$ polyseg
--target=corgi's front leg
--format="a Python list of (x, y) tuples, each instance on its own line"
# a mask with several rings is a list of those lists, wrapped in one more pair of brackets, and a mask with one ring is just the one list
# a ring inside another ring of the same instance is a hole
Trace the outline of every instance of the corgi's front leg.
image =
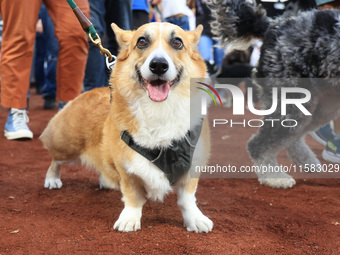
[(177, 203), (181, 211), (184, 222), (184, 225), (188, 231), (199, 233), (206, 233), (212, 231), (213, 226), (213, 222), (200, 211), (196, 204), (195, 192), (197, 187), (198, 179), (192, 178), (187, 177), (185, 183), (180, 183), (176, 186), (177, 194), (178, 198)]
[(134, 175), (129, 175), (121, 172), (121, 191), (123, 195), (124, 207), (118, 219), (115, 223), (113, 227), (115, 229), (126, 232), (136, 231), (141, 229), (142, 208), (146, 201), (145, 196), (145, 192), (143, 188), (142, 183), (140, 179)]

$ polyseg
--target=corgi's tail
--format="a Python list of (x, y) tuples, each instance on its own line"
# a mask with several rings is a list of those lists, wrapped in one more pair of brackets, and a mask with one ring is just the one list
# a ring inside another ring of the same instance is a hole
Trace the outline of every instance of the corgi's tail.
[(212, 32), (215, 36), (215, 39), (219, 41), (224, 46), (233, 46), (233, 48), (241, 49), (248, 48), (250, 41), (254, 38), (262, 39), (269, 25), (269, 20), (264, 9), (261, 5), (257, 6), (255, 0), (212, 0), (210, 4), (210, 8), (212, 12), (213, 21), (211, 23)]

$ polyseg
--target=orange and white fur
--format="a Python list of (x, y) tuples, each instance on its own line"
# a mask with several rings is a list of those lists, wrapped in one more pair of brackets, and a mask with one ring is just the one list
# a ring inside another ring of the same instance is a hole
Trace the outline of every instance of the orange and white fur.
[[(196, 48), (200, 38), (202, 26), (198, 26), (195, 31), (186, 32), (177, 26), (167, 23), (151, 23), (141, 27), (135, 31), (125, 31), (112, 24), (120, 50), (110, 81), (112, 85), (112, 100), (110, 104), (110, 88), (97, 89), (84, 93), (71, 102), (51, 120), (41, 136), (44, 146), (50, 151), (52, 162), (47, 172), (44, 187), (50, 189), (61, 188), (60, 171), (62, 165), (79, 162), (98, 171), (100, 175), (99, 179), (101, 187), (119, 189), (122, 193), (125, 206), (113, 228), (121, 231), (135, 231), (141, 228), (142, 208), (147, 198), (162, 201), (167, 194), (175, 188), (178, 198), (178, 204), (184, 220), (184, 225), (188, 231), (209, 232), (213, 227), (212, 221), (203, 214), (196, 205), (195, 193), (199, 178), (191, 178), (189, 172), (182, 177), (172, 186), (163, 172), (152, 163), (129, 147), (121, 140), (120, 135), (123, 130), (128, 130), (135, 142), (141, 146), (151, 149), (169, 147), (173, 141), (182, 139), (191, 128), (201, 122), (200, 109), (190, 115), (190, 92), (193, 102), (199, 102), (201, 95), (199, 90), (190, 89), (190, 78), (206, 78), (206, 67)], [(208, 122), (205, 118), (193, 158), (193, 165), (207, 165), (210, 150), (210, 139)]]

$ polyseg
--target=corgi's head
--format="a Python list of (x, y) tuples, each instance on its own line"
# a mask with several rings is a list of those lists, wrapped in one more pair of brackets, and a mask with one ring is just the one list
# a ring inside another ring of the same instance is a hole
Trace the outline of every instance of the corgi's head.
[(155, 102), (161, 102), (165, 101), (174, 94), (189, 97), (190, 85), (190, 78), (204, 78), (206, 75), (206, 67), (204, 62), (197, 51), (197, 47), (203, 27), (200, 25), (193, 31), (185, 31), (175, 25), (168, 23), (150, 23), (142, 26), (137, 31), (124, 31), (114, 24), (112, 25), (119, 47), (119, 52), (117, 62), (113, 72), (111, 83), (114, 84), (114, 88), (120, 90), (121, 93), (127, 96), (132, 95), (139, 98), (146, 97)]

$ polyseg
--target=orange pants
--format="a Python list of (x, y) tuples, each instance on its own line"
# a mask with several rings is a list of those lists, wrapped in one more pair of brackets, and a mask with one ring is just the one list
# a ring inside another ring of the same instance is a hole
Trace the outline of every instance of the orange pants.
[[(36, 25), (42, 0), (0, 0), (0, 10), (1, 16), (4, 21), (0, 68), (1, 86), (1, 103), (4, 107), (13, 108), (26, 108), (27, 96), (29, 88), (30, 77), (33, 51), (36, 33)], [(57, 98), (62, 101), (66, 102), (71, 100), (81, 93), (82, 84), (83, 82), (88, 50), (88, 45), (86, 33), (82, 29), (72, 10), (69, 6), (66, 0), (43, 0), (55, 26), (55, 34), (58, 40), (60, 47), (57, 68)], [(78, 6), (88, 18), (89, 16), (89, 7), (88, 0), (75, 0)]]

